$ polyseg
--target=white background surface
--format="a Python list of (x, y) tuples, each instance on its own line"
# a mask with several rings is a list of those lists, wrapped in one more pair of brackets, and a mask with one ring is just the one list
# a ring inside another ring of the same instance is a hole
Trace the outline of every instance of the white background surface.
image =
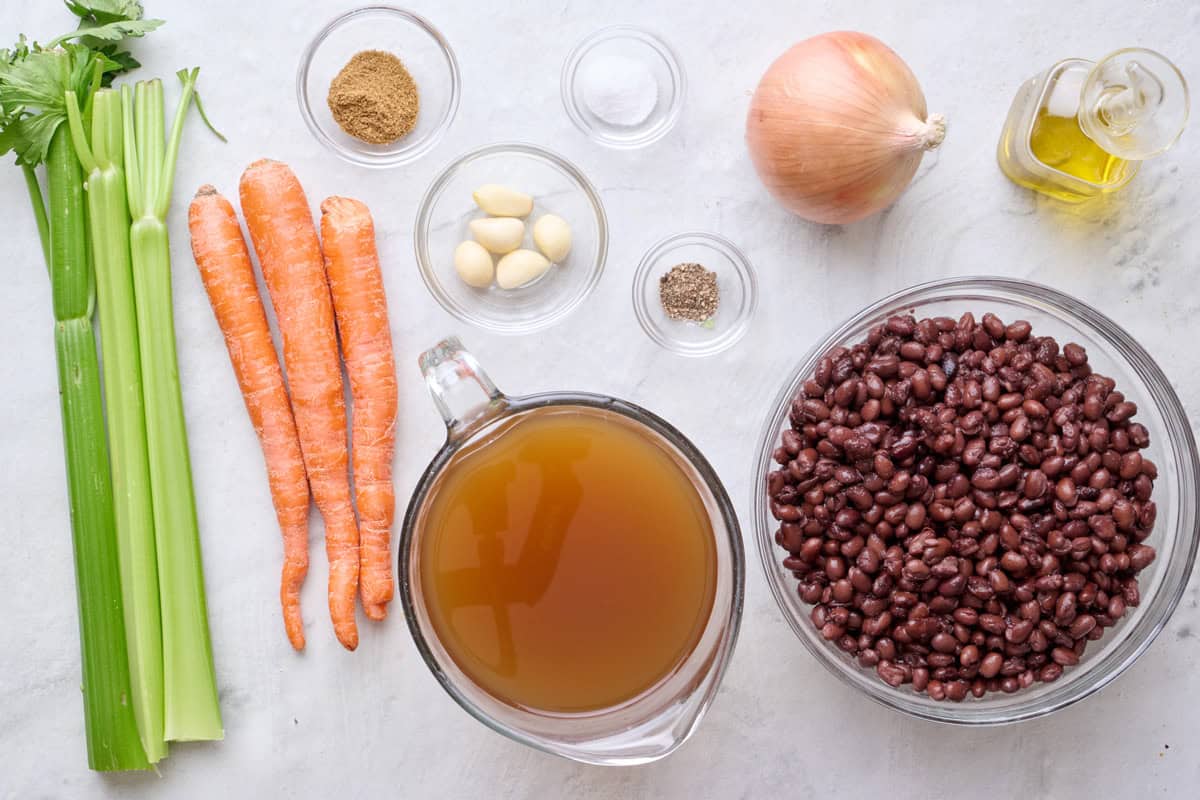
[[(1072, 292), (1125, 325), (1162, 364), (1194, 418), (1200, 419), (1195, 320), (1200, 310), (1200, 119), (1170, 154), (1148, 165), (1114, 205), (1081, 221), (1007, 182), (993, 163), (995, 140), (1018, 83), (1063, 57), (1100, 57), (1119, 46), (1144, 45), (1166, 52), (1200, 86), (1200, 7), (1191, 2), (988, 3), (794, 2), (603, 2), (413, 3), (449, 38), (463, 67), (463, 105), (446, 140), (418, 164), (373, 172), (341, 163), (311, 138), (295, 107), (294, 70), (307, 38), (348, 2), (158, 2), (148, 9), (169, 24), (135, 47), (149, 77), (200, 64), (206, 107), (231, 140), (224, 146), (190, 122), (171, 217), (179, 354), (203, 540), (211, 625), (227, 736), (223, 743), (175, 746), (161, 775), (100, 776), (85, 769), (75, 605), (47, 284), (18, 170), (0, 170), (0, 238), (5, 247), (0, 308), (0, 737), (0, 797), (692, 797), (959, 797), (1186, 797), (1200, 784), (1200, 586), (1195, 580), (1166, 630), (1138, 663), (1104, 692), (1047, 719), (1004, 729), (963, 730), (907, 719), (854, 693), (823, 671), (788, 630), (764, 584), (748, 529), (748, 598), (738, 648), (720, 694), (696, 736), (671, 758), (646, 768), (606, 769), (575, 765), (511, 743), (470, 719), (440, 689), (413, 648), (397, 602), (383, 626), (363, 621), (359, 651), (343, 652), (333, 637), (324, 601), (326, 573), (318, 521), (312, 532), (313, 565), (303, 596), (309, 650), (299, 656), (288, 647), (277, 608), (279, 544), (259, 450), (187, 245), (185, 200), (205, 181), (234, 197), (241, 168), (266, 155), (292, 163), (315, 206), (331, 192), (360, 196), (375, 212), (391, 307), (403, 407), (395, 479), (400, 508), (443, 434), (416, 370), (415, 356), (445, 333), (458, 332), (503, 388), (519, 393), (564, 388), (607, 392), (645, 405), (677, 424), (710, 457), (748, 524), (749, 467), (762, 419), (785, 371), (829, 326), (888, 292), (937, 276), (978, 273), (1024, 277)], [(602, 191), (613, 233), (607, 271), (593, 297), (562, 325), (535, 336), (501, 339), (452, 320), (428, 295), (412, 263), (412, 222), (421, 191), (447, 160), (478, 144), (515, 137), (547, 145), (575, 161)], [(760, 189), (744, 151), (741, 132), (749, 94), (769, 62), (794, 40), (839, 27), (873, 32), (899, 51), (921, 80), (931, 108), (950, 119), (947, 140), (892, 211), (848, 228), (823, 228), (790, 218)], [(750, 334), (736, 349), (706, 360), (685, 360), (658, 349), (639, 331), (630, 304), (630, 279), (641, 253), (661, 236), (688, 229), (716, 230), (741, 245), (757, 267), (763, 296)], [(680, 53), (691, 83), (683, 117), (670, 136), (643, 151), (619, 152), (596, 147), (570, 125), (559, 101), (559, 67), (573, 43), (602, 24), (640, 23), (660, 32)], [(0, 38), (56, 35), (70, 21), (59, 3), (6, 1)]]

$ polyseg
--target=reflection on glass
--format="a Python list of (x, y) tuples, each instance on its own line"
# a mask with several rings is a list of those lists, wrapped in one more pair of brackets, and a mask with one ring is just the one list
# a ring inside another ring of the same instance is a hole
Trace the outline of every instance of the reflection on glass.
[[(446, 596), (455, 599), (443, 609), (453, 623), (455, 610), (464, 607), (489, 607), (494, 622), (499, 658), (492, 666), (499, 675), (516, 676), (517, 663), (509, 612), (511, 604), (536, 605), (545, 593), (556, 571), (563, 539), (578, 508), (582, 490), (569, 465), (586, 455), (589, 444), (586, 438), (567, 434), (559, 438), (558, 445), (562, 463), (552, 470), (546, 461), (539, 458), (536, 449), (526, 444), (517, 450), (516, 462), (496, 461), (480, 465), (476, 477), (481, 484), (500, 489), (491, 498), (495, 506), (477, 502), (464, 504), (469, 514), (469, 528), (477, 546), (478, 566), (453, 569), (438, 573), (437, 580), (444, 588)], [(534, 509), (533, 517), (514, 563), (506, 561), (504, 553), (509, 516), (507, 496), (516, 481), (518, 464), (532, 467), (538, 474), (536, 495), (530, 498)]]

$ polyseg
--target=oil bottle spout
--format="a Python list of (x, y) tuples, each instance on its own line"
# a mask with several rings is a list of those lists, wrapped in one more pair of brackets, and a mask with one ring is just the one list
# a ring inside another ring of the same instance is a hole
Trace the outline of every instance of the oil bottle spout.
[(1118, 136), (1130, 134), (1136, 127), (1154, 114), (1162, 104), (1166, 93), (1163, 83), (1150, 71), (1134, 59), (1124, 65), (1124, 86), (1114, 86), (1110, 92), (1101, 95), (1097, 103), (1096, 114), (1112, 134)]
[(1128, 160), (1143, 160), (1162, 153), (1178, 139), (1186, 123), (1189, 103), (1187, 84), (1177, 67), (1165, 57), (1151, 50), (1132, 48), (1117, 51), (1098, 62), (1088, 75), (1081, 90), (1078, 121), (1085, 134), (1112, 155)]

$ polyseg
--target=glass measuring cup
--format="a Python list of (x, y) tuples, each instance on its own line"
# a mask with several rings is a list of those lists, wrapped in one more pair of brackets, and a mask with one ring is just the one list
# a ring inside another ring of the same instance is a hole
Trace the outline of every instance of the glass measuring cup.
[[(631, 403), (598, 394), (560, 391), (512, 398), (501, 392), (456, 338), (450, 337), (424, 353), (419, 360), (426, 384), (447, 428), (447, 439), (419, 480), (404, 517), (399, 554), (400, 594), (408, 625), (420, 653), (438, 682), (467, 712), (492, 729), (526, 745), (573, 760), (600, 765), (633, 765), (661, 759), (680, 746), (694, 732), (715, 694), (736, 641), (743, 605), (745, 569), (740, 529), (731, 501), (715, 472), (702, 455), (679, 431), (657, 416)], [(559, 713), (516, 706), (493, 697), (462, 670), (439, 640), (428, 609), (420, 575), (422, 525), (431, 500), (448, 471), (455, 469), (455, 455), (466, 446), (479, 446), (498, 427), (522, 414), (549, 407), (595, 409), (621, 415), (665, 452), (691, 481), (709, 517), (716, 555), (716, 584), (711, 611), (694, 648), (669, 672), (648, 690), (615, 706), (580, 713)]]

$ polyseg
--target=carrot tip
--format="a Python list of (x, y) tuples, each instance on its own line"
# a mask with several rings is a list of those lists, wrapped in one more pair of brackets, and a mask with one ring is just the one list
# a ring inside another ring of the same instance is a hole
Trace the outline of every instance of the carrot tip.
[(198, 197), (219, 194), (216, 188), (210, 184), (204, 184), (198, 188), (195, 196)]
[(363, 606), (365, 614), (369, 619), (376, 621), (380, 621), (385, 619), (387, 614), (387, 609), (386, 604), (371, 604)]

